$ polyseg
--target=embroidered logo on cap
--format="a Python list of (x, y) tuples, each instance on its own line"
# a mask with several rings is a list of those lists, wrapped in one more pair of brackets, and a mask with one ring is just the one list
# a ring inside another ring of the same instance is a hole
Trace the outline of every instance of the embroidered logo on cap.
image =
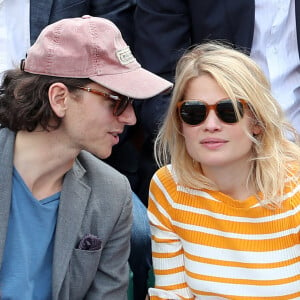
[(122, 65), (126, 65), (128, 64), (136, 61), (135, 57), (133, 56), (129, 47), (126, 47), (126, 48), (119, 50), (116, 51), (116, 54), (119, 61)]

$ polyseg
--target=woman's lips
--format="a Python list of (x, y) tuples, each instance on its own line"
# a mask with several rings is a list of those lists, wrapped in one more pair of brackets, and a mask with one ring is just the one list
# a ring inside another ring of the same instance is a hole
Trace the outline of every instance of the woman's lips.
[(206, 138), (202, 140), (201, 139), (200, 144), (209, 149), (217, 149), (221, 147), (225, 144), (227, 143), (227, 141), (223, 139), (211, 138)]

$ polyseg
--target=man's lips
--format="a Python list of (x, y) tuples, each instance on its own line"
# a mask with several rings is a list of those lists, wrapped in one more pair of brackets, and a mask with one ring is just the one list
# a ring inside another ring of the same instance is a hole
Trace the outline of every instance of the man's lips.
[(112, 130), (108, 133), (114, 136), (117, 136), (122, 134), (123, 130), (124, 129), (115, 129), (117, 130)]
[(119, 135), (121, 135), (123, 131), (119, 130), (117, 131), (112, 131), (108, 133), (113, 137), (114, 141), (114, 144), (118, 144), (119, 142)]
[(110, 132), (110, 134), (116, 137), (120, 135), (122, 132), (118, 133), (119, 132)]

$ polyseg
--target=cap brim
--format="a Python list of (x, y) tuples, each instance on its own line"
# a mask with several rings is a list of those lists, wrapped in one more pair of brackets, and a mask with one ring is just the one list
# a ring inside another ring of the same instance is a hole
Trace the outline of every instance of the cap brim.
[(161, 93), (169, 90), (173, 87), (172, 83), (142, 68), (134, 69), (127, 72), (117, 74), (107, 75), (92, 76), (90, 79), (111, 90), (123, 95), (127, 96), (131, 98), (140, 99), (144, 99), (153, 97)]

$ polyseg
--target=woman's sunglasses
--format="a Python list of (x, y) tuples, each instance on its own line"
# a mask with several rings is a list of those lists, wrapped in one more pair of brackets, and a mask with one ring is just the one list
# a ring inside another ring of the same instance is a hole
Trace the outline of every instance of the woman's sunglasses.
[[(212, 105), (207, 104), (203, 101), (197, 100), (186, 100), (182, 101), (177, 104), (178, 112), (181, 119), (184, 123), (194, 126), (198, 125), (205, 121), (207, 117), (210, 110), (214, 110), (218, 118), (222, 121), (226, 123), (231, 124), (238, 122), (239, 120), (238, 116), (233, 103), (231, 99), (222, 99), (216, 103)], [(247, 102), (243, 100), (237, 100), (236, 105), (237, 109), (241, 118), (244, 114), (244, 106)]]
[(110, 100), (115, 101), (115, 105), (113, 109), (113, 115), (115, 116), (119, 116), (125, 111), (128, 106), (128, 105), (133, 103), (133, 99), (129, 97), (123, 95), (117, 94), (113, 94), (97, 90), (92, 88), (79, 86), (74, 86), (72, 87), (77, 88), (85, 91), (90, 92), (97, 95), (100, 95)]

